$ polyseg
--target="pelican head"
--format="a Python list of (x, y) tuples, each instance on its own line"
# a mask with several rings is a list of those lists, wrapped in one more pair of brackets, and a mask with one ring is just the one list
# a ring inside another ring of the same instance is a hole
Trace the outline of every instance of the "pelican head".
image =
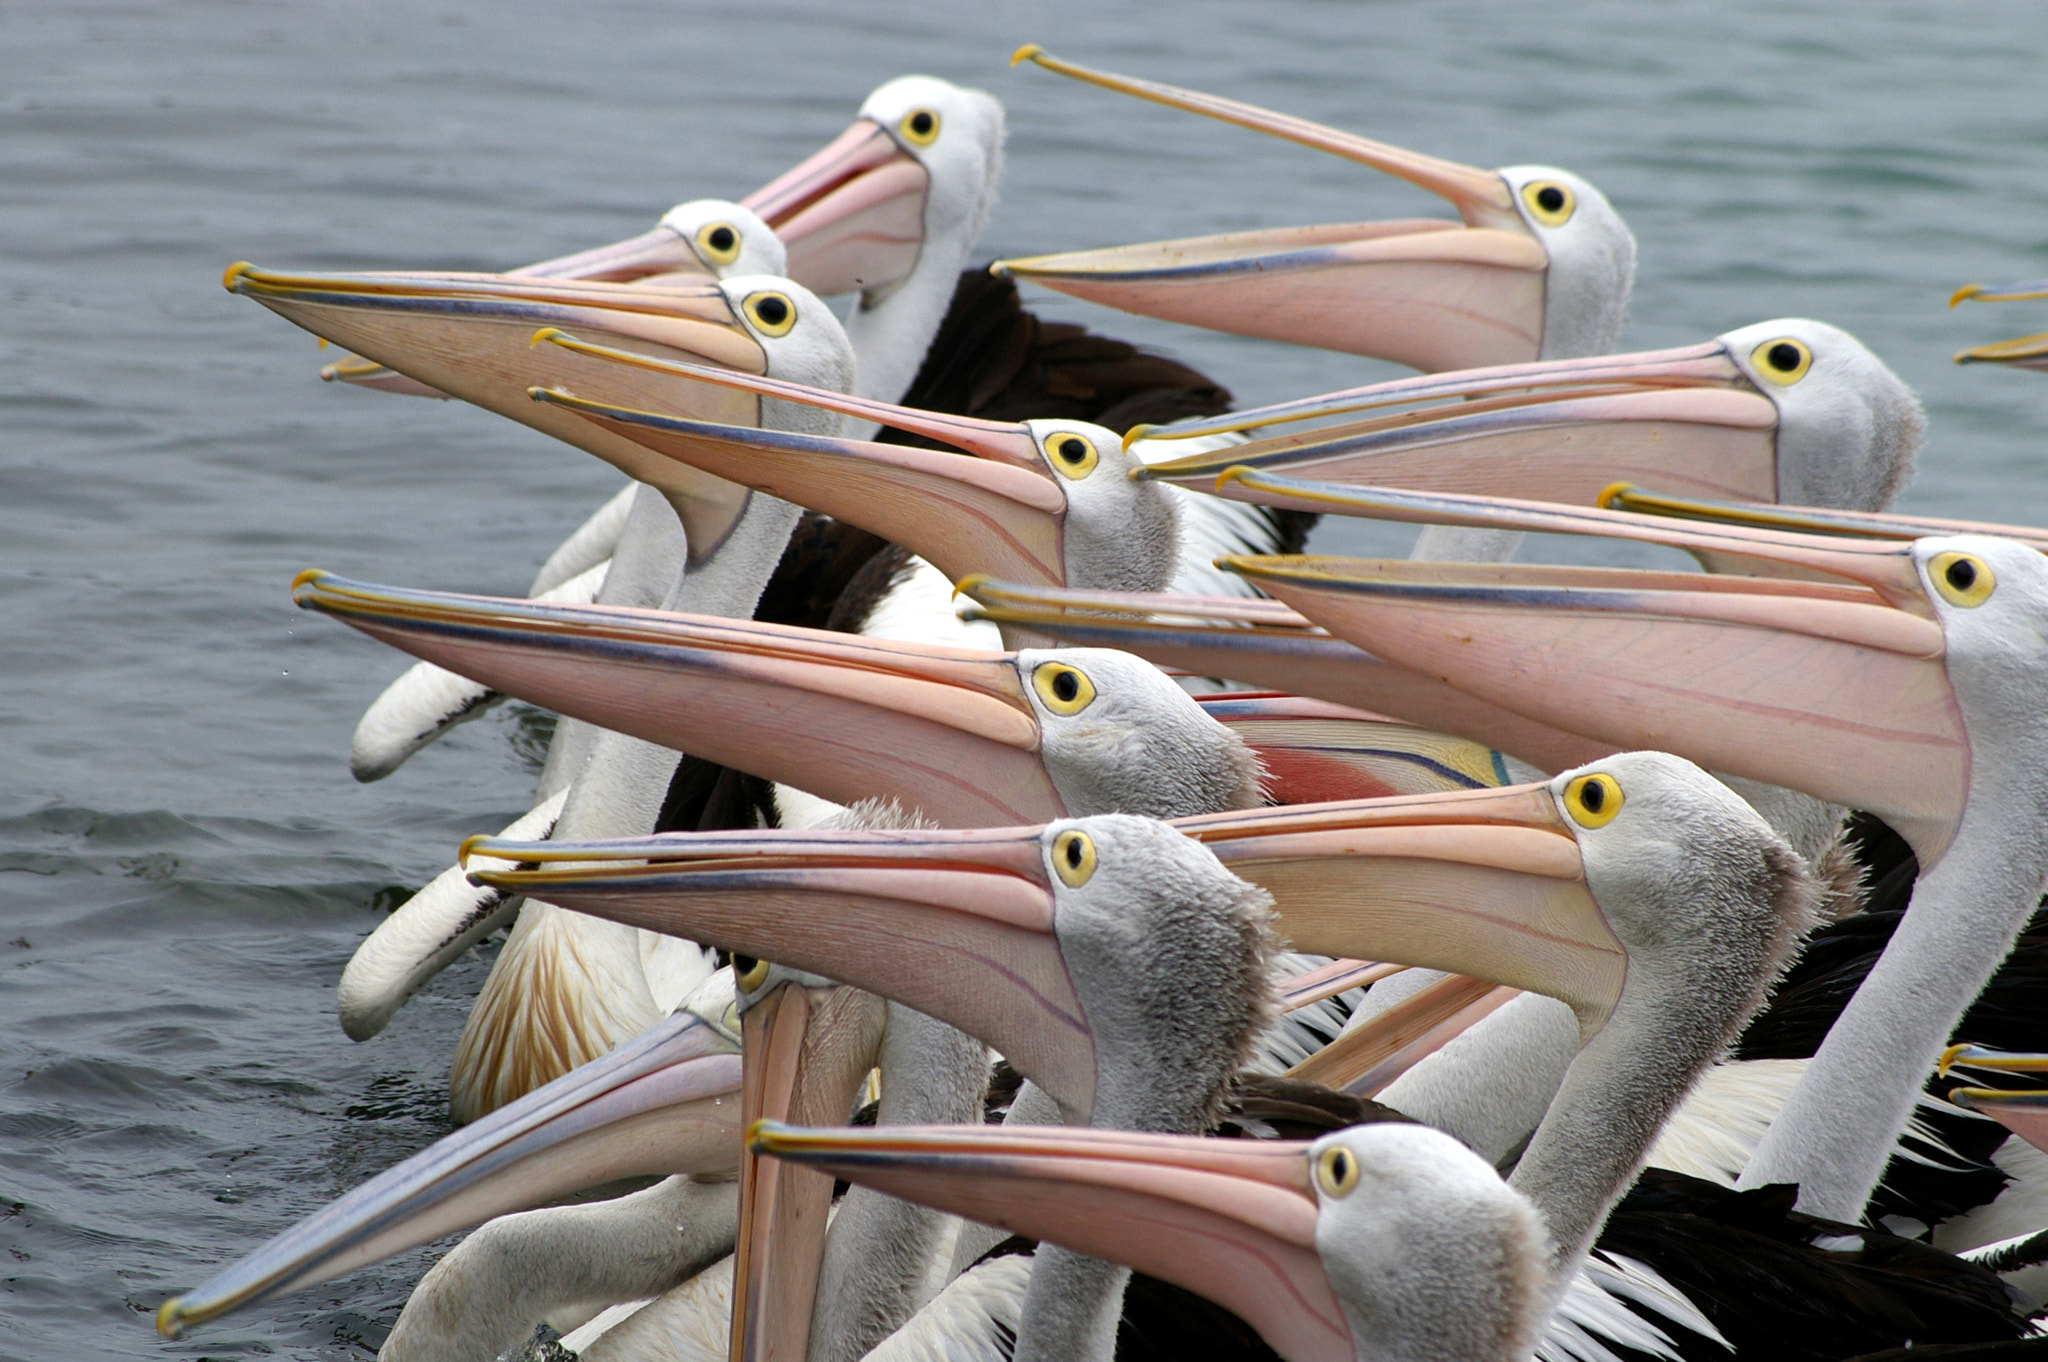
[(1395, 175), (1445, 198), (1458, 210), (1463, 226), (1428, 220), (1266, 230), (997, 262), (998, 269), (1113, 307), (1242, 334), (1330, 348), (1406, 363), (1429, 372), (1607, 352), (1619, 333), (1634, 275), (1635, 239), (1604, 196), (1582, 178), (1548, 166), (1519, 166), (1487, 171), (1396, 148), (1238, 102), (1074, 65), (1028, 45), (1015, 56), (1076, 79), (1290, 140)]
[[(1255, 499), (1245, 485), (1216, 487), (1217, 476), (1233, 466), (1341, 483), (1590, 502), (1615, 483), (1637, 483), (1678, 495), (1876, 510), (1887, 505), (1911, 473), (1925, 423), (1914, 394), (1855, 337), (1823, 322), (1783, 317), (1731, 331), (1703, 345), (1634, 354), (1509, 366), (1386, 383), (1144, 431), (1145, 474), (1195, 489)], [(1338, 424), (1174, 458), (1162, 458), (1176, 440), (1352, 415)]]
[[(929, 413), (807, 385), (656, 358), (551, 332), (542, 338), (557, 348), (693, 386), (712, 384), (903, 430), (952, 447), (957, 453), (842, 438), (789, 439), (761, 431), (717, 425), (672, 408), (638, 409), (594, 399), (579, 389), (535, 387), (535, 401), (581, 417), (611, 437), (633, 441), (675, 462), (668, 479), (715, 474), (848, 521), (908, 547), (954, 579), (985, 570), (1042, 582), (1149, 591), (1165, 584), (1177, 566), (1178, 510), (1168, 494), (1132, 476), (1140, 466), (1118, 435), (1085, 421), (1036, 419), (1010, 424)], [(660, 487), (664, 479), (650, 456), (636, 475)]]
[(1353, 1126), (1312, 1142), (1224, 1141), (1173, 1135), (1010, 1127), (917, 1127), (812, 1130), (764, 1123), (749, 1134), (757, 1152), (1132, 1267), (1217, 1301), (1249, 1322), (1281, 1357), (1317, 1362), (1386, 1358), (1520, 1359), (1531, 1354), (1544, 1312), (1543, 1229), (1539, 1215), (1482, 1160), (1447, 1135), (1415, 1124)]

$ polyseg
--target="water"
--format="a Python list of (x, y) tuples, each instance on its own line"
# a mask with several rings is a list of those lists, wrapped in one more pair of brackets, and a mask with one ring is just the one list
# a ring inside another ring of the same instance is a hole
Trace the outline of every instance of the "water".
[[(0, 1356), (19, 1357), (365, 1356), (383, 1337), (427, 1253), (159, 1343), (149, 1329), (154, 1307), (345, 1188), (442, 1134), (445, 1060), (487, 961), (465, 960), (361, 1047), (334, 1024), (333, 983), (356, 940), (470, 834), (522, 811), (532, 778), (516, 712), (471, 724), (381, 785), (355, 786), (343, 762), (354, 718), (401, 662), (355, 633), (289, 606), (287, 582), (309, 564), (376, 580), (517, 594), (545, 552), (616, 484), (597, 463), (470, 408), (318, 386), (311, 340), (217, 284), (228, 261), (329, 268), (512, 266), (640, 231), (673, 200), (744, 193), (836, 133), (874, 84), (915, 69), (986, 87), (1010, 107), (1010, 172), (986, 251), (1029, 253), (1256, 226), (1442, 211), (1419, 192), (1303, 151), (1003, 64), (1017, 43), (1236, 96), (1479, 165), (1552, 161), (1599, 183), (1639, 234), (1642, 262), (1627, 349), (1685, 343), (1771, 315), (1815, 315), (1857, 332), (1927, 398), (1932, 437), (1907, 506), (1947, 515), (2048, 520), (2048, 386), (2039, 375), (1954, 368), (1955, 348), (2048, 327), (2048, 304), (1943, 309), (1955, 285), (2048, 275), (2048, 29), (2022, 4), (1440, 6), (1200, 3), (1114, 15), (1098, 4), (495, 4), (489, 11), (393, 3), (31, 3), (0, 8), (0, 432), (0, 1208)], [(1173, 350), (1257, 403), (1357, 382), (1372, 368), (1344, 357), (1179, 330), (1048, 297), (1043, 310)], [(1376, 547), (1389, 541), (1347, 525), (1318, 546)]]

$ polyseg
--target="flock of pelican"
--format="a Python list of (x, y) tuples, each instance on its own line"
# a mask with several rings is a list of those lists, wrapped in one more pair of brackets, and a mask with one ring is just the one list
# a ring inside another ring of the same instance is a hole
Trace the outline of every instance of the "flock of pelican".
[[(991, 96), (919, 75), (882, 85), (838, 139), (743, 200), (682, 203), (643, 236), (503, 273), (286, 274), (237, 263), (225, 284), (348, 352), (326, 378), (484, 406), (607, 461), (632, 479), (510, 600), (300, 575), (294, 599), (419, 658), (364, 715), (350, 761), (373, 780), (508, 695), (560, 715), (530, 812), (462, 856), (367, 938), (339, 983), (343, 1029), (365, 1040), (451, 959), (511, 924), (452, 1058), (453, 1133), (162, 1306), (165, 1335), (478, 1225), (419, 1282), (380, 1356), (801, 1359), (1266, 1356), (1310, 1360), (1856, 1356), (1937, 1344), (2031, 1351), (2048, 1282), (2048, 1143), (2036, 1035), (2048, 930), (2030, 927), (2048, 874), (2048, 531), (1889, 514), (1922, 444), (1919, 402), (1855, 337), (1817, 320), (1774, 318), (1675, 350), (1612, 354), (1635, 272), (1635, 239), (1597, 187), (1547, 165), (1478, 170), (1213, 96), (1067, 64), (1032, 46), (1016, 61), (1313, 147), (1447, 198), (1458, 220), (1354, 221), (968, 264), (997, 194), (1005, 122)], [(1155, 318), (1404, 363), (1420, 375), (1248, 411), (1184, 365), (1022, 311), (1017, 279)], [(1600, 536), (1692, 554), (1705, 572), (1513, 562), (1525, 533)], [(1424, 526), (1407, 561), (1304, 556), (1307, 529), (1328, 514)], [(2045, 337), (1958, 356), (2044, 368)], [(2048, 282), (1957, 297), (2041, 297)], [(639, 1191), (564, 1202), (627, 1178)]]

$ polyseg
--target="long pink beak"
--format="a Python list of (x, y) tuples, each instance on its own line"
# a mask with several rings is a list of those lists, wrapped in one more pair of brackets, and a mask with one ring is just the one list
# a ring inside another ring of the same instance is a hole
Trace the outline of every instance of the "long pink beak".
[[(576, 415), (612, 437), (631, 440), (686, 474), (711, 474), (840, 518), (912, 549), (953, 577), (994, 567), (1027, 580), (1064, 582), (1064, 529), (1067, 501), (1026, 426), (929, 413), (828, 392), (805, 385), (711, 370), (707, 366), (670, 363), (552, 333), (539, 339), (621, 367), (670, 375), (687, 385), (722, 384), (758, 397), (795, 401), (912, 432), (951, 446), (962, 454), (868, 441), (730, 428), (662, 405), (643, 409), (594, 399), (580, 391), (534, 388), (534, 401)], [(645, 479), (661, 487), (659, 471)]]
[(923, 243), (929, 174), (921, 163), (901, 149), (886, 130), (868, 119), (858, 119), (832, 143), (741, 201), (771, 225), (787, 249), (787, 274), (821, 296), (881, 289), (901, 280), (914, 268)]
[(1621, 749), (1530, 717), (1506, 706), (1485, 700), (1332, 635), (1280, 601), (1056, 589), (977, 578), (962, 580), (958, 589), (977, 603), (970, 614), (1077, 645), (1119, 648), (1166, 667), (1201, 676), (1221, 676), (1395, 717), (1431, 730), (1455, 734), (1548, 771), (1570, 769)]
[(869, 639), (854, 635), (718, 618), (600, 606), (577, 607), (373, 586), (310, 571), (295, 582), (294, 599), (302, 608), (322, 610), (381, 640), (529, 702), (847, 804), (869, 797), (894, 798), (950, 825), (987, 826), (1057, 818), (1067, 812), (1039, 754), (1039, 728), (1011, 655)]
[(569, 327), (669, 358), (763, 372), (767, 357), (716, 284), (674, 281), (658, 287), (446, 274), (283, 275), (238, 263), (224, 277), (229, 290), (253, 298), (294, 323), (433, 388), (513, 419), (602, 458), (638, 480), (657, 473), (695, 542), (717, 543), (744, 492), (719, 480), (681, 470), (637, 444), (526, 396), (534, 382), (572, 385), (598, 400), (661, 405), (703, 420), (750, 426), (759, 421), (758, 400), (753, 395), (597, 361), (563, 348), (530, 344), (536, 328)]
[(737, 1036), (683, 1011), (647, 1033), (474, 1122), (350, 1192), (188, 1293), (165, 1302), (157, 1316), (158, 1331), (169, 1337), (233, 1310), (318, 1284), (505, 1213), (542, 1205), (569, 1193), (628, 1176), (728, 1172), (738, 1165), (741, 1065)]
[[(519, 860), (540, 868), (481, 873), (480, 882), (520, 880), (561, 907), (700, 941), (843, 981), (921, 1010), (994, 1046), (1059, 1102), (1069, 1121), (1086, 1123), (1095, 1096), (1095, 1044), (1053, 931), (1053, 902), (1038, 827), (948, 832), (759, 831), (727, 835), (693, 834), (599, 842), (520, 843)], [(464, 850), (499, 857), (499, 844), (475, 838)]]
[[(1924, 868), (1938, 863), (1962, 814), (1971, 763), (1969, 741), (1944, 664), (1945, 638), (1920, 581), (1910, 546), (1584, 510), (1379, 491), (1370, 498), (1436, 522), (1609, 534), (1740, 558), (1783, 576), (1762, 577), (1538, 566), (1399, 563), (1373, 560), (1242, 558), (1228, 564), (1341, 636), (1370, 641), (1376, 653), (1503, 707), (1622, 747), (1663, 748), (1712, 769), (1770, 782), (1881, 815), (1912, 843)], [(1311, 492), (1321, 507), (1365, 496), (1348, 488)]]
[[(1501, 367), (1467, 374), (1410, 379), (1148, 433), (1155, 440), (1363, 411), (1365, 415), (1330, 426), (1177, 459), (1150, 461), (1143, 475), (1205, 492), (1229, 466), (1337, 483), (1485, 494), (1506, 491), (1563, 502), (1590, 502), (1618, 481), (1642, 482), (1685, 495), (1753, 501), (1777, 499), (1777, 407), (1754, 389), (1718, 343), (1680, 350)], [(1409, 408), (1383, 415), (1375, 411), (1398, 404)]]
[(1405, 179), (1451, 201), (1465, 224), (1418, 220), (1255, 231), (997, 262), (999, 270), (1120, 309), (1240, 334), (1294, 343), (1307, 336), (1322, 347), (1381, 358), (1432, 371), (1534, 360), (1542, 343), (1547, 252), (1522, 223), (1507, 183), (1499, 174), (1397, 148), (1238, 102), (1066, 63), (1031, 45), (1015, 56), (1076, 79), (1290, 140)]
[(904, 1126), (870, 1129), (805, 1129), (765, 1123), (750, 1130), (750, 1143), (759, 1153), (1128, 1266), (1196, 1292), (1235, 1311), (1290, 1362), (1350, 1362), (1357, 1356), (1345, 1314), (1329, 1282), (1316, 1249), (1317, 1203), (1311, 1190), (1307, 1144), (1055, 1128)]

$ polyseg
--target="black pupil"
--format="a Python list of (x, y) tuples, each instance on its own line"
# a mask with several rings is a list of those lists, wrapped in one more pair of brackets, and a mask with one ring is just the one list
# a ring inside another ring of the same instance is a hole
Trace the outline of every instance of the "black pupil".
[(1599, 781), (1589, 781), (1582, 789), (1582, 802), (1588, 811), (1596, 814), (1600, 812), (1604, 804), (1604, 787)]
[(1066, 858), (1070, 868), (1078, 869), (1082, 861), (1081, 840), (1076, 836), (1068, 841), (1066, 851)]
[(757, 305), (757, 312), (761, 320), (769, 326), (780, 326), (789, 316), (789, 305), (779, 297), (771, 296), (760, 301)]
[(1079, 686), (1076, 674), (1070, 671), (1062, 671), (1055, 674), (1052, 684), (1053, 693), (1064, 702), (1071, 702), (1078, 696)]
[(1068, 437), (1058, 442), (1057, 451), (1063, 460), (1071, 464), (1079, 464), (1085, 460), (1088, 446), (1078, 437)]
[(1798, 368), (1801, 357), (1798, 348), (1789, 342), (1781, 342), (1772, 346), (1766, 355), (1771, 366), (1781, 372), (1791, 372)]
[(1950, 564), (1946, 570), (1946, 577), (1950, 585), (1959, 591), (1967, 591), (1974, 585), (1977, 574), (1974, 566), (1968, 559), (1957, 559)]
[(721, 226), (715, 229), (710, 235), (710, 244), (715, 251), (723, 252), (732, 249), (736, 240), (734, 232), (728, 227)]
[(910, 124), (912, 131), (920, 137), (927, 136), (931, 133), (933, 126), (933, 116), (927, 112), (920, 112), (913, 115)]
[(732, 957), (732, 964), (736, 978), (743, 978), (753, 972), (759, 964), (758, 960), (752, 957), (735, 953)]
[(1554, 213), (1559, 211), (1564, 207), (1565, 197), (1563, 192), (1558, 186), (1546, 186), (1538, 190), (1536, 197), (1538, 204), (1544, 211)]

